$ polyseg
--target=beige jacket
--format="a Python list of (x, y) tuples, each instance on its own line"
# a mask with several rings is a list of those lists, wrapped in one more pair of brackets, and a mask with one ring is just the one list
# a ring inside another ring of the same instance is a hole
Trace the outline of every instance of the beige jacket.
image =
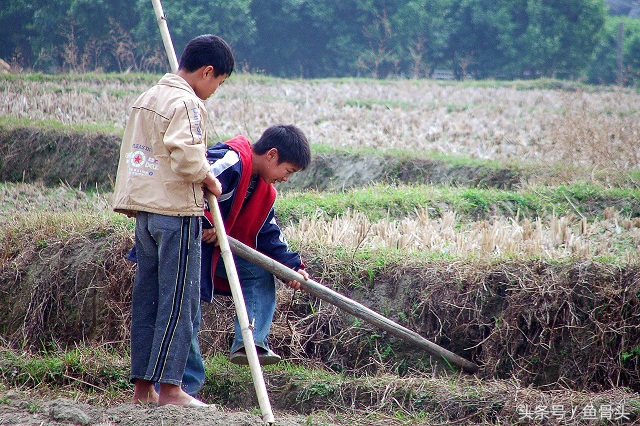
[(127, 124), (122, 142), (113, 199), (114, 211), (135, 217), (137, 210), (171, 216), (203, 215), (204, 201), (201, 183), (210, 169), (206, 157), (206, 126), (207, 114), (205, 106), (185, 80), (174, 74), (166, 74), (156, 85), (143, 94), (135, 101)]

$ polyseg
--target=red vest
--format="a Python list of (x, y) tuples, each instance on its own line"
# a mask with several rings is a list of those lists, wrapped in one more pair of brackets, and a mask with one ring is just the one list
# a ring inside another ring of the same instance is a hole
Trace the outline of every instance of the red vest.
[[(240, 181), (235, 191), (231, 211), (223, 220), (227, 235), (255, 249), (257, 245), (257, 236), (274, 204), (276, 197), (276, 188), (271, 184), (267, 184), (262, 178), (258, 177), (255, 189), (246, 204), (244, 203), (250, 181), (252, 168), (252, 157), (251, 144), (245, 136), (237, 136), (223, 143), (239, 154), (242, 173)], [(214, 251), (211, 274), (213, 279), (215, 294), (230, 294), (230, 289), (228, 281), (216, 276), (215, 271), (217, 263), (221, 253), (217, 246)], [(213, 224), (210, 212), (206, 211), (205, 214)], [(224, 192), (229, 192), (229, 188), (223, 188)]]

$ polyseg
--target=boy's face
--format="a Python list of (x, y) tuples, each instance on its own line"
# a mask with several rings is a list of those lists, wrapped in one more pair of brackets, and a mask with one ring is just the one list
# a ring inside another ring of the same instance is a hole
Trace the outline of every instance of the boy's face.
[(266, 167), (264, 167), (260, 175), (266, 183), (271, 184), (282, 182), (286, 182), (292, 174), (301, 170), (301, 168), (291, 163), (285, 162), (278, 164), (279, 155), (276, 148), (273, 148), (267, 152), (267, 157)]

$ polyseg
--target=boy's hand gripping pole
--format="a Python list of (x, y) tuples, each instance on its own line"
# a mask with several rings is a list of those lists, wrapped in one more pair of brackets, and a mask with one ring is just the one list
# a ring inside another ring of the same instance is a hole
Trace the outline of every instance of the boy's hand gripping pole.
[[(207, 193), (207, 198), (214, 221), (216, 232), (233, 298), (240, 326), (251, 373), (264, 423), (271, 425), (275, 423), (256, 349), (253, 334), (253, 329), (250, 325), (246, 308), (237, 272), (216, 197)], [(153, 5), (164, 45), (170, 64), (172, 72), (176, 72), (178, 68), (178, 62), (169, 32), (166, 18), (159, 0), (152, 0)]]

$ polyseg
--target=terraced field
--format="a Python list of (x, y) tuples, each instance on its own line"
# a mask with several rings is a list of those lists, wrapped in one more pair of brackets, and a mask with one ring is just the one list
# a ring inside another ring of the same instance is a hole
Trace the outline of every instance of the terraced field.
[[(255, 140), (272, 123), (294, 123), (305, 131), (313, 145), (313, 165), (280, 187), (277, 214), (290, 243), (303, 254), (315, 279), (481, 366), (479, 373), (470, 377), (320, 300), (281, 288), (271, 344), (288, 362), (265, 372), (274, 406), (290, 424), (566, 424), (573, 410), (573, 424), (632, 423), (639, 420), (640, 336), (639, 323), (640, 161), (640, 96), (636, 91), (552, 81), (442, 83), (423, 80), (283, 80), (251, 75), (233, 75), (208, 103), (211, 113), (208, 130), (212, 142), (242, 133)], [(2, 198), (0, 244), (0, 390), (20, 392), (0, 395), (0, 418), (36, 393), (47, 394), (34, 413), (51, 412), (51, 395), (70, 397), (103, 408), (87, 424), (156, 417), (158, 412), (122, 408), (126, 399), (128, 312), (133, 267), (122, 258), (132, 244), (133, 222), (111, 212), (109, 202), (119, 142), (130, 103), (160, 76), (142, 75), (0, 76), (0, 173)], [(206, 307), (201, 341), (207, 360), (209, 382), (202, 397), (239, 416), (229, 424), (253, 424), (256, 405), (247, 372), (230, 366), (224, 359), (232, 332), (230, 300), (221, 299)], [(179, 412), (161, 414), (177, 423), (206, 421), (182, 418)], [(33, 366), (50, 363), (44, 373)]]

